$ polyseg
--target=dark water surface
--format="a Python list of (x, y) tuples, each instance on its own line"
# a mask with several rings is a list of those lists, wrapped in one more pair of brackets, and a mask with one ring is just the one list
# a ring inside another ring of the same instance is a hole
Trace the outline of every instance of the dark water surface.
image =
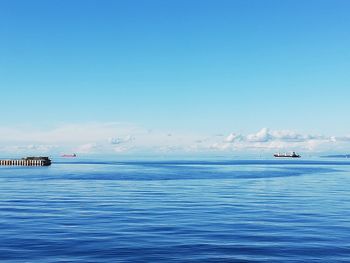
[(50, 167), (0, 167), (0, 262), (7, 262), (350, 262), (350, 162), (308, 161), (226, 161), (206, 162), (202, 161), (180, 162), (76, 162), (56, 162)]

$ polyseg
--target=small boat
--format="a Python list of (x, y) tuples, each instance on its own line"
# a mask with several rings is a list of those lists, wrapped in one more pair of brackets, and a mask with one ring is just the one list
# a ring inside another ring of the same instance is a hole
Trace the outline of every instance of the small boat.
[(73, 158), (78, 156), (74, 153), (75, 154), (62, 154), (61, 157), (68, 158)]
[(274, 157), (279, 158), (298, 158), (302, 157), (294, 152), (291, 153), (278, 153), (274, 154)]

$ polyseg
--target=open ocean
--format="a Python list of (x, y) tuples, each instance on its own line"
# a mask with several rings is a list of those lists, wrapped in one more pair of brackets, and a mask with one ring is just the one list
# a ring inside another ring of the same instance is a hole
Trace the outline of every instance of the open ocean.
[(50, 167), (0, 167), (0, 262), (270, 262), (350, 262), (350, 160), (310, 160), (190, 161), (147, 161), (105, 162), (74, 159), (69, 161), (57, 161)]

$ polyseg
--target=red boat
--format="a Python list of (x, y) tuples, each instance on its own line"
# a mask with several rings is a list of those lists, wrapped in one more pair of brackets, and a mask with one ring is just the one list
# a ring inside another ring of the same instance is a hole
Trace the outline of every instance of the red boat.
[(73, 158), (78, 156), (74, 153), (75, 154), (65, 154), (61, 155), (61, 157), (68, 158)]

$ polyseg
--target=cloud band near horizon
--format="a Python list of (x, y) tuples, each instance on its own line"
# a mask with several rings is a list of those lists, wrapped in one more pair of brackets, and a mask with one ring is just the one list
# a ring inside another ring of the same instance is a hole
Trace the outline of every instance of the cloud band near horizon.
[(333, 136), (309, 134), (304, 134), (288, 130), (271, 130), (264, 128), (255, 133), (245, 134), (232, 132), (226, 135), (214, 135), (191, 132), (175, 132), (154, 130), (130, 124), (109, 122), (105, 123), (89, 123), (60, 125), (50, 129), (40, 130), (33, 127), (0, 127), (0, 151), (7, 154), (19, 153), (24, 154), (57, 154), (67, 152), (74, 152), (80, 154), (131, 154), (135, 153), (152, 154), (190, 153), (194, 154), (209, 153), (225, 153), (230, 154), (238, 152), (256, 153), (276, 151), (323, 152), (347, 152), (350, 146), (350, 136)]

